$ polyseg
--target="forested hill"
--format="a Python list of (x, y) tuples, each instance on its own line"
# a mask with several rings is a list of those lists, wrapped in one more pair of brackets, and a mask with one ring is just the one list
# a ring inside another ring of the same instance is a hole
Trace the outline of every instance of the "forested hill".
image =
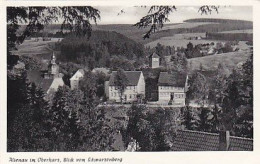
[(241, 20), (220, 19), (212, 19), (202, 18), (200, 19), (189, 19), (184, 21), (184, 22), (189, 23), (206, 22), (213, 23), (211, 24), (199, 25), (199, 26), (192, 28), (190, 32), (220, 32), (225, 31), (238, 30), (253, 29), (253, 22), (249, 21)]
[(191, 19), (188, 19), (183, 22), (207, 22), (222, 23), (233, 23), (246, 24), (251, 26), (252, 29), (252, 21), (241, 20), (229, 19), (219, 19), (215, 18), (217, 19), (211, 18), (195, 18)]
[(110, 31), (92, 31), (90, 38), (84, 37), (78, 37), (72, 34), (67, 36), (58, 44), (58, 48), (60, 48), (61, 53), (60, 60), (66, 61), (70, 61), (78, 63), (87, 65), (91, 64), (91, 67), (108, 67), (111, 62), (111, 57), (119, 57), (126, 60), (132, 60), (138, 58), (142, 58), (144, 55), (144, 46), (141, 44), (134, 41), (123, 35), (116, 32)]

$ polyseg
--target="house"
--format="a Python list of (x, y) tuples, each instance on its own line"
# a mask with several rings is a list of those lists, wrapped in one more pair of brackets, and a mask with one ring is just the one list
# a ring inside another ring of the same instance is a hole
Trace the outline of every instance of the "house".
[[(139, 95), (144, 97), (145, 95), (145, 82), (144, 77), (142, 71), (125, 71), (126, 76), (127, 80), (127, 86), (123, 94), (123, 101), (126, 102), (132, 102), (137, 100)], [(109, 81), (106, 86), (107, 94), (108, 99), (112, 101), (120, 102), (120, 93), (117, 86), (115, 84), (116, 79), (115, 79), (117, 71), (113, 71), (110, 77)]]
[(160, 67), (160, 56), (159, 58), (158, 54), (156, 54), (155, 52), (149, 56), (149, 61), (151, 69), (152, 68), (156, 68)]
[(79, 69), (70, 79), (71, 90), (72, 89), (78, 89), (79, 83), (79, 82), (84, 76), (84, 70), (83, 69)]
[(92, 73), (105, 73), (103, 74), (108, 75), (110, 70), (107, 68), (106, 68), (100, 67), (102, 68), (94, 68), (92, 71)]
[(59, 73), (59, 67), (56, 63), (56, 59), (54, 53), (53, 54), (51, 60), (48, 65), (48, 69), (43, 71), (35, 70), (31, 70), (27, 72), (27, 77), (30, 83), (34, 82), (37, 87), (41, 88), (45, 95), (45, 99), (49, 99), (53, 93), (57, 91), (57, 90), (60, 85), (61, 87), (65, 85), (63, 79), (62, 80), (63, 74), (61, 73)]
[(198, 131), (186, 130), (178, 130), (177, 133), (176, 137), (171, 147), (173, 151), (253, 151), (253, 139), (244, 138), (240, 137), (230, 136), (229, 131), (221, 131), (219, 134), (215, 133), (211, 133)]
[(158, 102), (161, 103), (168, 103), (181, 105), (185, 105), (186, 92), (187, 84), (187, 80), (188, 78), (187, 74), (178, 72), (170, 72), (172, 73), (164, 72), (160, 72), (159, 78), (158, 81)]

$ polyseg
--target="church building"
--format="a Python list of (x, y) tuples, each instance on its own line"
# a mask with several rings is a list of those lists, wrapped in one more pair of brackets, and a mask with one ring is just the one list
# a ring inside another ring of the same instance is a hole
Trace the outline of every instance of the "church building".
[(29, 81), (35, 83), (35, 85), (43, 90), (46, 99), (49, 99), (52, 94), (57, 91), (58, 87), (61, 86), (61, 87), (65, 85), (63, 79), (62, 80), (63, 74), (61, 73), (59, 73), (59, 67), (57, 63), (56, 62), (56, 58), (54, 52), (50, 61), (51, 62), (49, 62), (47, 70), (40, 71), (38, 70), (32, 70), (28, 71), (27, 77)]

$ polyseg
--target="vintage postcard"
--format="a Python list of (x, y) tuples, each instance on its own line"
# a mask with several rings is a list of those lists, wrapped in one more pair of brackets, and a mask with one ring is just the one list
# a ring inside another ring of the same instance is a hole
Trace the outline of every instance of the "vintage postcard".
[(202, 1), (194, 3), (165, 1), (160, 3), (112, 1), (50, 1), (9, 1), (1, 2), (1, 43), (1, 53), (3, 58), (1, 70), (3, 80), (1, 94), (1, 148), (0, 163), (7, 163), (144, 163), (258, 163), (255, 155), (259, 153), (258, 136), (258, 122), (257, 82), (259, 78), (256, 74), (259, 48), (255, 45), (259, 44), (258, 29), (260, 25), (257, 15), (260, 5), (258, 1), (243, 2), (231, 1), (214, 4)]

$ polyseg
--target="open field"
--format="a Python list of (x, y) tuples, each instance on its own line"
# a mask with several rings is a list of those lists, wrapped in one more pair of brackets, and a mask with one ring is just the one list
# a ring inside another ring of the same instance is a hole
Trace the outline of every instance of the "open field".
[(37, 41), (37, 42), (32, 39), (33, 40), (25, 40), (22, 45), (17, 46), (17, 48), (18, 50), (13, 53), (16, 54), (26, 56), (32, 56), (43, 59), (49, 59), (49, 58), (52, 53), (52, 48), (54, 45), (58, 40), (57, 38), (53, 38), (49, 41), (43, 41), (41, 40)]
[(249, 58), (250, 54), (248, 51), (237, 51), (239, 52), (234, 52), (218, 54), (202, 57), (188, 59), (188, 65), (191, 66), (190, 70), (199, 70), (200, 68), (200, 64), (202, 64), (204, 70), (213, 70), (217, 69), (219, 63), (223, 64), (227, 69), (231, 71), (231, 70), (237, 66), (237, 64), (243, 62), (243, 63)]

